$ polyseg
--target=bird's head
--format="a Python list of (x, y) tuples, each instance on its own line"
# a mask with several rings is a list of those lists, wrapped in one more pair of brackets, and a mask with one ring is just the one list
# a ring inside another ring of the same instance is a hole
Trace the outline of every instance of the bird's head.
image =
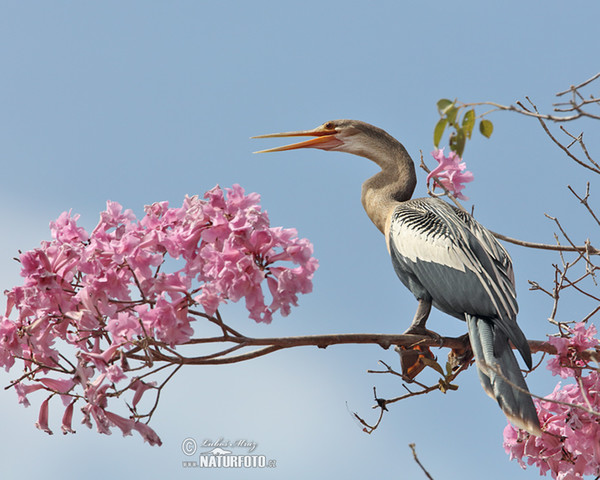
[(383, 130), (361, 121), (345, 119), (341, 120), (331, 120), (311, 130), (306, 130), (260, 135), (251, 138), (264, 138), (310, 136), (315, 138), (284, 146), (259, 151), (254, 153), (276, 152), (304, 148), (316, 148), (328, 151), (339, 151), (363, 156), (383, 140), (391, 137)]

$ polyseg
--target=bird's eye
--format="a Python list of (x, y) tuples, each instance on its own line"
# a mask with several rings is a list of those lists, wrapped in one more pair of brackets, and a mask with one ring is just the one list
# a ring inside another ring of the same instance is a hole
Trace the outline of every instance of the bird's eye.
[(324, 125), (325, 129), (332, 130), (335, 128), (334, 122), (330, 121), (331, 122), (328, 122)]

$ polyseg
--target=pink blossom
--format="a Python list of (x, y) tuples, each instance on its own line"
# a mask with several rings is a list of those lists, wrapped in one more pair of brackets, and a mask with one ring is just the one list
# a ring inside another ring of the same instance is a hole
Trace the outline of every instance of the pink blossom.
[(63, 415), (61, 429), (63, 434), (72, 433), (77, 433), (72, 428), (72, 420), (74, 405), (77, 400), (73, 400), (66, 408)]
[(15, 362), (14, 355), (18, 355), (20, 348), (17, 333), (17, 325), (6, 317), (2, 317), (0, 321), (0, 366), (4, 366), (5, 370), (8, 372)]
[(47, 377), (36, 380), (50, 390), (62, 394), (61, 398), (64, 404), (67, 405), (71, 402), (71, 398), (68, 394), (75, 384), (75, 382), (72, 378), (64, 379), (56, 379)]
[(100, 406), (88, 403), (81, 409), (84, 416), (82, 423), (90, 428), (92, 428), (91, 418), (96, 424), (97, 432), (103, 434), (108, 435), (112, 434), (110, 428), (111, 424), (107, 417), (106, 418), (105, 410)]
[(95, 421), (99, 433), (110, 435), (110, 423), (105, 414), (105, 408), (107, 405), (106, 391), (111, 387), (108, 383), (103, 383), (106, 378), (106, 372), (97, 377), (94, 381), (89, 384), (84, 393), (87, 404), (81, 410), (84, 415), (82, 421), (88, 428), (92, 428), (91, 418)]
[(221, 292), (218, 290), (214, 284), (208, 283), (203, 286), (201, 292), (194, 299), (197, 303), (201, 304), (207, 314), (211, 316), (215, 314), (219, 306), (223, 300)]
[(111, 344), (107, 349), (100, 353), (84, 352), (80, 353), (82, 357), (91, 361), (100, 371), (104, 371), (109, 364), (113, 359), (118, 348), (123, 347), (123, 343), (114, 342), (116, 343)]
[[(94, 422), (99, 433), (108, 434), (115, 425), (126, 434), (136, 429), (149, 444), (160, 444), (160, 439), (150, 427), (107, 411), (108, 404), (116, 402), (127, 389), (133, 390), (133, 408), (137, 408), (145, 391), (156, 386), (156, 382), (128, 381), (133, 372), (145, 378), (153, 367), (144, 355), (150, 349), (168, 347), (174, 351), (194, 337), (194, 326), (203, 333), (205, 317), (218, 315), (218, 307), (227, 302), (244, 302), (250, 319), (269, 324), (278, 312), (285, 317), (298, 302), (298, 296), (312, 291), (312, 278), (318, 266), (309, 240), (298, 238), (297, 230), (270, 226), (268, 215), (261, 207), (259, 194), (246, 194), (238, 184), (228, 189), (216, 187), (206, 193), (203, 198), (186, 196), (180, 207), (170, 207), (167, 201), (146, 206), (144, 217), (138, 220), (132, 211), (113, 201), (108, 201), (96, 227), (89, 233), (77, 224), (79, 216), (66, 211), (50, 224), (51, 240), (41, 242), (39, 247), (20, 255), (22, 284), (7, 291), (6, 315), (0, 318), (0, 365), (9, 370), (18, 362), (20, 370), (31, 372), (26, 384), (14, 384), (20, 402), (28, 406), (27, 394), (43, 388), (60, 395), (66, 407), (61, 429), (71, 433), (74, 400), (82, 400), (83, 423), (91, 428)], [(47, 398), (41, 405), (38, 426), (48, 431), (48, 402)]]
[(122, 369), (119, 365), (114, 364), (109, 366), (106, 370), (107, 378), (111, 383), (117, 383), (123, 380), (127, 379), (127, 377), (124, 373)]
[(107, 323), (106, 330), (112, 334), (114, 339), (120, 339), (130, 341), (136, 336), (142, 333), (140, 322), (131, 312), (125, 311), (117, 313), (116, 318), (111, 318)]
[(78, 359), (76, 368), (74, 376), (72, 377), (73, 381), (79, 384), (84, 389), (88, 387), (89, 382), (89, 378), (93, 375), (94, 371), (93, 367), (86, 366), (86, 361), (82, 357), (81, 352), (78, 352)]
[(585, 363), (579, 354), (585, 350), (594, 348), (599, 344), (599, 340), (595, 337), (597, 333), (596, 327), (591, 323), (587, 328), (585, 323), (579, 322), (572, 327), (567, 329), (567, 334), (560, 337), (549, 337), (548, 342), (556, 348), (557, 354), (548, 361), (547, 368), (551, 370), (554, 375), (559, 375), (563, 378), (567, 378), (577, 373), (581, 368), (585, 366)]
[(187, 309), (183, 308), (177, 308), (162, 295), (157, 300), (153, 308), (146, 309), (140, 316), (146, 330), (153, 333), (158, 339), (167, 343), (172, 346), (184, 343), (192, 336), (193, 330), (190, 325), (190, 319), (187, 314)]
[(466, 165), (456, 153), (451, 151), (448, 157), (444, 156), (444, 149), (437, 149), (432, 152), (434, 159), (438, 162), (438, 166), (431, 171), (427, 177), (427, 186), (433, 177), (436, 177), (442, 185), (456, 197), (463, 200), (469, 200), (461, 193), (464, 188), (464, 183), (471, 182), (474, 178), (472, 172), (466, 171)]
[(153, 429), (146, 424), (138, 421), (134, 423), (133, 428), (140, 433), (143, 439), (147, 442), (152, 446), (156, 445), (160, 446), (162, 445), (162, 441)]
[(87, 233), (83, 227), (77, 227), (77, 220), (79, 219), (79, 215), (71, 216), (71, 211), (68, 212), (63, 212), (56, 221), (50, 222), (50, 228), (52, 236), (54, 239), (61, 243), (85, 242), (89, 238)]
[(49, 429), (48, 424), (49, 414), (48, 403), (51, 397), (47, 397), (42, 403), (40, 407), (39, 415), (38, 420), (35, 425), (35, 427), (51, 435), (54, 433)]
[(114, 228), (120, 229), (119, 235), (130, 226), (135, 219), (134, 213), (129, 209), (123, 211), (123, 207), (119, 203), (108, 200), (107, 203), (107, 207), (105, 211), (100, 213), (100, 221), (92, 233), (92, 235), (102, 233), (106, 233), (109, 229)]
[(117, 426), (122, 432), (124, 436), (128, 436), (132, 435), (131, 431), (134, 426), (135, 422), (133, 420), (122, 417), (112, 412), (104, 410), (104, 413), (111, 424)]
[(146, 390), (156, 388), (156, 382), (145, 382), (141, 380), (137, 379), (131, 384), (130, 388), (135, 391), (135, 393), (132, 402), (132, 406), (135, 408), (141, 399)]
[[(511, 459), (516, 459), (524, 469), (527, 465), (534, 465), (539, 468), (542, 475), (549, 471), (555, 479), (581, 479), (587, 475), (600, 476), (600, 423), (597, 416), (586, 410), (600, 413), (600, 373), (596, 370), (588, 368), (580, 353), (599, 345), (595, 326), (579, 323), (568, 329), (563, 337), (551, 337), (550, 341), (557, 350), (557, 355), (548, 361), (548, 368), (556, 375), (566, 378), (573, 378), (575, 382), (564, 385), (558, 384), (552, 393), (543, 400), (533, 399), (544, 434), (540, 437), (534, 437), (508, 424), (504, 431), (504, 447)], [(570, 405), (582, 406), (578, 408)]]
[(49, 389), (59, 393), (66, 393), (74, 386), (75, 382), (71, 379), (55, 379), (47, 377), (45, 378), (41, 378), (36, 381), (41, 383)]
[(26, 385), (21, 382), (17, 382), (14, 386), (16, 392), (18, 396), (18, 402), (22, 404), (26, 407), (30, 406), (30, 403), (27, 398), (27, 395), (32, 392), (43, 388), (43, 385), (38, 383)]

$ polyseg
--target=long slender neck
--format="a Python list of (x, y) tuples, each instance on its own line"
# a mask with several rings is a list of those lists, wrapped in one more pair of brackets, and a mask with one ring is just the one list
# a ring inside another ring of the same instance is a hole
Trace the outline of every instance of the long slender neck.
[(386, 134), (385, 142), (378, 142), (377, 147), (362, 151), (359, 154), (375, 162), (382, 170), (364, 182), (362, 186), (361, 200), (366, 213), (378, 229), (387, 236), (391, 216), (394, 208), (400, 203), (410, 199), (416, 186), (416, 175), (413, 161), (404, 147), (392, 137)]

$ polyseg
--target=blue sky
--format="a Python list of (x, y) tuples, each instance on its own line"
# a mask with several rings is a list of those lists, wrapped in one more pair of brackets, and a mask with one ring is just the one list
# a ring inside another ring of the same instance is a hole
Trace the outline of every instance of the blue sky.
[[(19, 268), (11, 258), (49, 238), (48, 222), (67, 209), (80, 214), (82, 225), (92, 229), (109, 198), (141, 214), (144, 205), (162, 199), (179, 206), (185, 194), (202, 194), (213, 186), (238, 184), (259, 194), (273, 224), (294, 227), (313, 242), (320, 265), (312, 292), (288, 318), (277, 317), (271, 326), (254, 325), (236, 305), (222, 311), (233, 326), (252, 335), (272, 336), (343, 332), (403, 332), (417, 304), (395, 277), (380, 233), (371, 224), (360, 206), (360, 184), (377, 169), (365, 159), (313, 150), (254, 156), (251, 152), (281, 143), (248, 139), (256, 134), (311, 128), (333, 118), (357, 118), (380, 126), (402, 141), (415, 160), (431, 151), (438, 98), (510, 103), (529, 95), (543, 109), (550, 108), (555, 93), (596, 74), (598, 5), (590, 1), (502, 2), (318, 2), (111, 1), (99, 2), (4, 2), (0, 7), (0, 57), (4, 66), (0, 82), (0, 160), (4, 178), (0, 198), (4, 234), (0, 239), (0, 278), (3, 290), (19, 283)], [(402, 385), (390, 378), (365, 373), (379, 361), (398, 362), (395, 353), (372, 346), (339, 346), (324, 350), (301, 348), (234, 366), (184, 369), (166, 390), (152, 424), (165, 442), (161, 449), (148, 447), (138, 437), (102, 436), (81, 426), (75, 436), (47, 436), (34, 428), (40, 398), (28, 410), (19, 406), (12, 391), (0, 392), (3, 415), (3, 468), (6, 478), (68, 475), (65, 468), (91, 479), (145, 473), (154, 477), (197, 478), (204, 472), (182, 469), (181, 443), (185, 438), (257, 441), (257, 451), (278, 461), (276, 470), (210, 471), (210, 478), (300, 478), (386, 476), (423, 479), (407, 445), (414, 442), (422, 460), (435, 478), (538, 478), (537, 470), (522, 471), (515, 462), (510, 464), (501, 446), (504, 416), (481, 389), (473, 369), (460, 376), (460, 389), (447, 395), (435, 394), (394, 405), (380, 429), (368, 436), (354, 422), (346, 406), (372, 419), (372, 386), (385, 398), (402, 393)], [(578, 243), (592, 235), (583, 212), (567, 194), (567, 183), (582, 191), (588, 176), (564, 160), (534, 121), (506, 113), (492, 115), (496, 130), (490, 141), (478, 137), (466, 147), (465, 159), (477, 180), (464, 191), (476, 205), (476, 217), (491, 229), (526, 240), (552, 242), (555, 228), (543, 212), (560, 217)], [(527, 279), (550, 283), (556, 256), (509, 246), (515, 265), (523, 328), (529, 338), (543, 339), (550, 330), (546, 321), (551, 306), (541, 294), (528, 291)], [(465, 332), (463, 323), (435, 312), (429, 327), (448, 336)], [(580, 317), (592, 308), (567, 298), (560, 311), (565, 320)], [(540, 371), (529, 380), (534, 392), (549, 393), (555, 381)], [(589, 149), (598, 151), (592, 123), (573, 127), (586, 130)], [(415, 194), (425, 195), (423, 174)], [(3, 385), (17, 375), (1, 373)], [(59, 412), (51, 412), (58, 432)]]

